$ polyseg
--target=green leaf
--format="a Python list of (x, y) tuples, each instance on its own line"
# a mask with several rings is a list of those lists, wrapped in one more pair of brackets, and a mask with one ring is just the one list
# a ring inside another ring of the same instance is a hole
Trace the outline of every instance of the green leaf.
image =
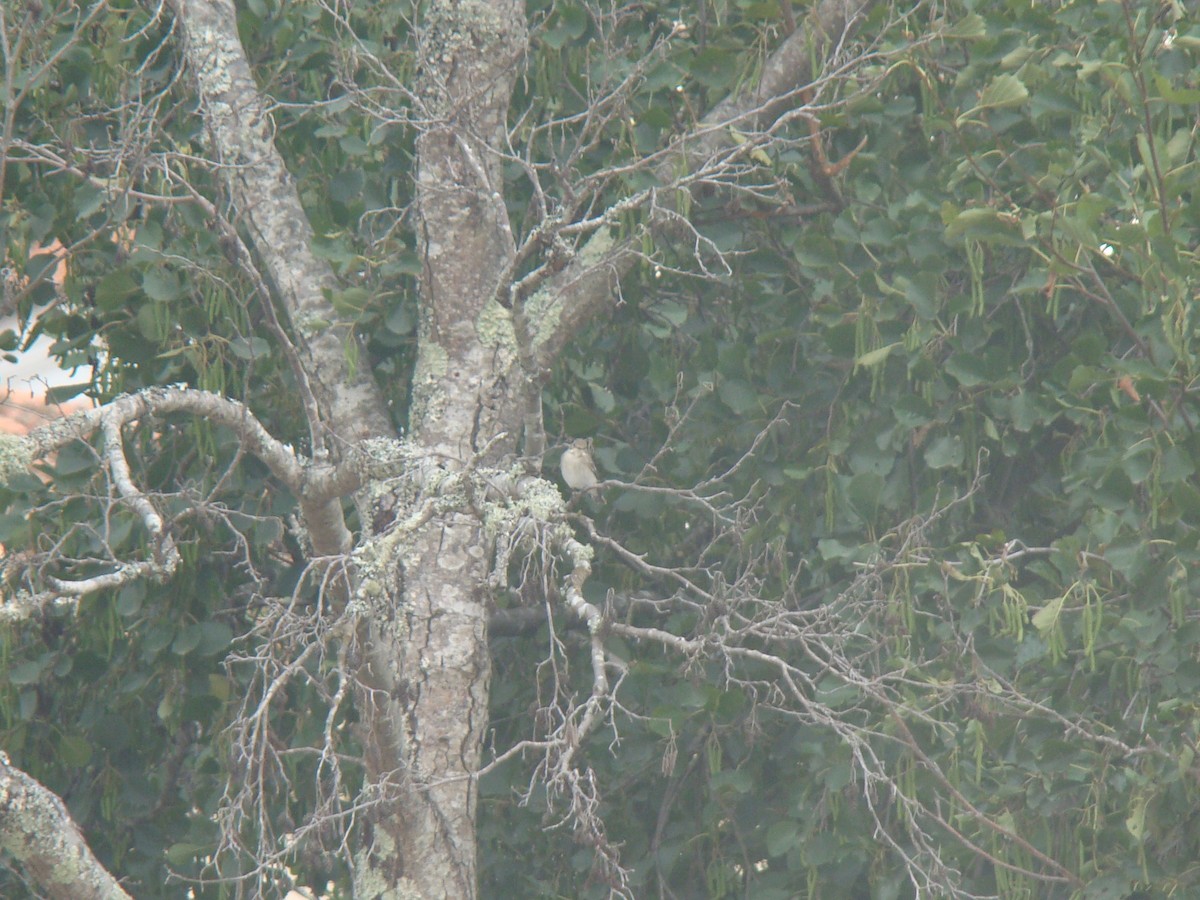
[(1163, 452), (1161, 470), (1161, 479), (1164, 484), (1173, 484), (1186, 480), (1195, 473), (1195, 465), (1190, 454), (1177, 445), (1172, 445)]
[(330, 197), (337, 202), (345, 204), (351, 202), (362, 194), (364, 183), (364, 179), (362, 171), (358, 169), (351, 169), (335, 174), (330, 181)]
[(233, 631), (226, 622), (214, 621), (209, 621), (193, 626), (200, 633), (195, 646), (195, 652), (203, 656), (209, 656), (224, 653), (232, 642), (233, 638)]
[(588, 382), (588, 388), (594, 404), (600, 412), (611, 412), (615, 407), (615, 398), (611, 391), (602, 385), (594, 382)]
[(339, 144), (341, 148), (348, 156), (355, 157), (364, 156), (369, 152), (369, 148), (367, 144), (363, 139), (356, 135), (345, 135), (339, 139)]
[(1032, 616), (1032, 623), (1037, 630), (1040, 636), (1044, 639), (1057, 627), (1062, 611), (1066, 596), (1060, 596), (1051, 600)]
[(196, 858), (209, 851), (209, 845), (184, 842), (172, 844), (164, 854), (171, 865), (178, 868), (184, 868)]
[(71, 736), (65, 735), (58, 741), (58, 751), (61, 759), (65, 765), (75, 768), (82, 768), (89, 762), (92, 756), (91, 743), (81, 736)]
[(58, 385), (48, 388), (46, 392), (46, 400), (48, 405), (62, 405), (88, 390), (89, 386), (88, 382), (82, 382), (77, 384), (65, 385)]
[(964, 447), (961, 437), (957, 435), (940, 435), (931, 441), (924, 452), (925, 463), (931, 468), (938, 469), (956, 468), (962, 464), (964, 456)]
[(116, 607), (118, 614), (124, 617), (132, 617), (140, 611), (146, 595), (146, 587), (143, 581), (134, 581), (122, 587), (117, 596)]
[(884, 486), (884, 478), (875, 472), (865, 472), (852, 477), (846, 488), (847, 497), (855, 511), (867, 522), (874, 522), (878, 511), (881, 496)]
[(135, 318), (139, 332), (149, 342), (154, 345), (162, 343), (170, 332), (170, 323), (167, 316), (163, 314), (162, 307), (150, 304), (146, 304), (140, 307)]
[(93, 469), (97, 464), (97, 456), (91, 447), (81, 441), (73, 441), (60, 450), (55, 460), (55, 472), (60, 477), (73, 475)]
[(587, 31), (589, 24), (588, 14), (582, 6), (574, 4), (560, 4), (555, 9), (555, 14), (546, 26), (537, 32), (537, 37), (551, 49), (560, 50), (568, 43), (582, 37)]
[(1001, 109), (1019, 106), (1029, 98), (1029, 92), (1025, 85), (1017, 76), (1010, 74), (1001, 74), (994, 77), (981, 93), (978, 104), (971, 110), (959, 117), (958, 124), (963, 124), (971, 118), (976, 111), (988, 109)]
[(16, 685), (26, 685), (38, 682), (43, 674), (53, 661), (53, 656), (49, 654), (43, 654), (36, 659), (24, 662), (9, 669), (7, 674), (9, 683)]
[(774, 823), (767, 829), (765, 843), (767, 854), (772, 857), (784, 856), (800, 844), (801, 829), (799, 823), (790, 819), (785, 819)]
[(688, 319), (688, 308), (683, 304), (667, 299), (657, 301), (649, 311), (654, 315), (660, 317), (672, 328), (680, 328)]
[(991, 381), (991, 373), (987, 364), (983, 357), (978, 354), (957, 353), (947, 359), (944, 365), (945, 371), (965, 387), (974, 387)]
[(142, 281), (142, 288), (150, 299), (162, 303), (170, 302), (179, 298), (183, 292), (183, 287), (177, 274), (161, 268), (152, 268), (144, 273)]
[(984, 19), (976, 13), (970, 13), (957, 20), (941, 32), (942, 37), (949, 40), (971, 40), (986, 37), (986, 27)]
[(971, 238), (1019, 246), (1025, 244), (1020, 235), (1020, 223), (1010, 215), (1001, 213), (989, 207), (974, 207), (952, 214), (946, 225), (945, 234), (948, 240)]
[(76, 187), (74, 195), (74, 203), (76, 215), (79, 219), (84, 219), (90, 216), (103, 206), (107, 198), (104, 191), (88, 182), (83, 182)]
[(1146, 817), (1148, 805), (1148, 799), (1140, 795), (1133, 803), (1125, 820), (1125, 826), (1136, 842), (1141, 843), (1145, 837), (1146, 829)]
[(200, 645), (203, 635), (203, 630), (200, 625), (191, 625), (185, 627), (178, 632), (171, 646), (172, 653), (181, 656), (186, 655), (196, 650)]
[(264, 338), (252, 336), (249, 338), (237, 337), (230, 341), (229, 346), (230, 351), (237, 357), (244, 360), (251, 360), (270, 355), (271, 347)]
[(348, 318), (356, 318), (364, 312), (372, 298), (371, 292), (361, 287), (348, 287), (331, 293), (330, 299), (335, 309), (339, 314)]
[(122, 268), (109, 273), (98, 284), (95, 291), (96, 304), (102, 309), (111, 310), (122, 308), (129, 298), (139, 293), (140, 287), (129, 270)]
[(415, 331), (417, 324), (416, 310), (410, 304), (402, 303), (393, 307), (388, 313), (384, 321), (385, 327), (394, 334), (402, 336), (412, 335)]
[(742, 379), (730, 378), (720, 379), (717, 388), (717, 394), (720, 400), (730, 409), (734, 412), (740, 414), (759, 409), (760, 401), (757, 393), (751, 385)]
[(727, 50), (714, 46), (710, 46), (695, 55), (688, 66), (688, 71), (698, 82), (710, 88), (723, 89), (730, 87), (738, 76), (740, 67), (738, 58)]

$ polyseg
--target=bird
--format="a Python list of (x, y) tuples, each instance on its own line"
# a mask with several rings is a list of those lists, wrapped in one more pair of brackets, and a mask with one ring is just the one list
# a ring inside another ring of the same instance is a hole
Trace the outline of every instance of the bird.
[(595, 486), (599, 481), (591, 450), (591, 440), (579, 438), (573, 441), (570, 446), (562, 455), (560, 463), (562, 476), (567, 485), (576, 491), (585, 491)]

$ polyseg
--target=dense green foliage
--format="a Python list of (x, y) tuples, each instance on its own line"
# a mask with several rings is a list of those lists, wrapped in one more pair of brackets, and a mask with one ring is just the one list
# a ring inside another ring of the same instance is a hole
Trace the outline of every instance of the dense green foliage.
[[(773, 200), (718, 188), (698, 191), (688, 212), (735, 269), (712, 279), (695, 277), (689, 246), (668, 245), (623, 283), (624, 305), (589, 330), (546, 391), (548, 432), (594, 436), (602, 470), (631, 481), (670, 438), (651, 483), (685, 488), (730, 465), (781, 415), (732, 485), (764, 499), (742, 542), (718, 547), (732, 579), (747, 556), (773, 555), (776, 579), (761, 582), (761, 600), (828, 609), (862, 684), (810, 646), (793, 650), (824, 704), (855, 725), (854, 739), (762, 688), (771, 671), (728, 673), (720, 656), (692, 665), (650, 647), (611, 645), (631, 666), (620, 687), (619, 733), (600, 732), (589, 750), (608, 831), (641, 896), (913, 897), (903, 854), (932, 867), (931, 845), (965, 891), (1008, 898), (1186, 896), (1200, 889), (1196, 743), (1200, 738), (1200, 494), (1196, 482), (1198, 404), (1196, 122), (1200, 101), (1200, 33), (1182, 4), (963, 2), (922, 6), (897, 29), (879, 7), (858, 33), (875, 51), (823, 121), (825, 155), (850, 164), (827, 177), (811, 145), (798, 141), (752, 158)], [(128, 589), (3, 635), (0, 747), (65, 799), (100, 857), (142, 897), (179, 895), (166, 870), (197, 877), (211, 855), (223, 778), (223, 735), (251, 668), (222, 662), (254, 621), (259, 595), (288, 595), (297, 576), (284, 496), (221, 429), (173, 418), (144, 431), (138, 474), (171, 505), (198, 504), (182, 535), (187, 570), (169, 586)], [(246, 280), (198, 208), (103, 191), (11, 145), (4, 173), (0, 236), (11, 261), (56, 239), (73, 250), (63, 297), (35, 329), (55, 338), (65, 366), (100, 359), (89, 393), (100, 401), (150, 385), (181, 382), (244, 398), (280, 437), (302, 445), (290, 376)], [(327, 256), (346, 286), (336, 300), (350, 352), (380, 375), (403, 423), (415, 328), (413, 236), (407, 231), (412, 133), (339, 100), (347, 85), (381, 86), (318, 6), (257, 2), (242, 9), (243, 38), (265, 91), (278, 100), (278, 137)], [(569, 164), (580, 175), (655, 151), (747, 78), (784, 29), (777, 3), (648, 4), (624, 19), (595, 14), (582, 2), (530, 3), (534, 47), (512, 108), (520, 154), (536, 165)], [(179, 176), (216, 199), (220, 181), (187, 158), (205, 145), (166, 22), (134, 6), (109, 11), (35, 80), (36, 56), (20, 61), (10, 133), (64, 155), (113, 140), (136, 82), (142, 104), (158, 104), (117, 183), (154, 194)], [(479, 831), (485, 896), (607, 896), (590, 847), (554, 826), (562, 812), (535, 789), (520, 803), (531, 773), (513, 760), (484, 780)], [(99, 561), (140, 540), (132, 517), (98, 493), (93, 451), (82, 445), (45, 466), (53, 486), (27, 476), (0, 490), (0, 542), (17, 549), (61, 535), (68, 556)], [(691, 506), (665, 495), (615, 490), (597, 517), (605, 531), (662, 565), (690, 565), (709, 527)], [(493, 716), (497, 749), (529, 735), (546, 632), (494, 639)], [(358, 36), (402, 73), (411, 70), (405, 4), (359, 3), (352, 21)], [(583, 110), (591, 88), (640, 71), (622, 112), (580, 148), (566, 118)], [(723, 612), (685, 606), (643, 620), (688, 636), (720, 632)], [(600, 552), (593, 592), (659, 590)], [(300, 690), (277, 725), (283, 744), (324, 726)], [(31, 282), (20, 312), (54, 299), (46, 254), (15, 264)], [(48, 3), (36, 46), (46, 55), (75, 24), (74, 12)], [(508, 202), (516, 228), (533, 202), (523, 168), (513, 164)], [(296, 863), (304, 881), (345, 876), (332, 856), (308, 853)], [(600, 186), (609, 201), (644, 186), (645, 171)], [(585, 638), (580, 634), (569, 674), (587, 691)], [(278, 821), (303, 816), (305, 796), (279, 797)], [(662, 53), (650, 49), (678, 17), (689, 25)], [(892, 776), (892, 784), (865, 783), (866, 757)], [(939, 797), (941, 823), (906, 802)], [(175, 175), (143, 163), (170, 153)]]
[[(949, 855), (973, 890), (1005, 896), (1131, 897), (1136, 887), (1167, 894), (1196, 890), (1194, 828), (1197, 659), (1195, 429), (1195, 215), (1189, 192), (1195, 175), (1196, 35), (1172, 26), (1172, 13), (1112, 4), (979, 4), (955, 13), (946, 39), (891, 59), (880, 88), (832, 118), (834, 157), (867, 143), (838, 185), (840, 208), (799, 220), (716, 207), (710, 219), (714, 239), (754, 248), (727, 283), (660, 283), (646, 272), (640, 327), (597, 327), (584, 405), (615, 449), (603, 461), (628, 476), (661, 443), (669, 424), (646, 414), (673, 402), (677, 371), (697, 406), (661, 472), (670, 483), (689, 485), (740, 451), (785, 401), (787, 422), (746, 477), (768, 491), (773, 518), (756, 525), (755, 540), (781, 540), (805, 565), (801, 593), (834, 606), (860, 566), (876, 567), (876, 615), (865, 622), (881, 639), (879, 671), (910, 674), (905, 700), (926, 713), (917, 737), (961, 792), (949, 824), (1002, 862), (1041, 867), (963, 811), (969, 803), (1063, 863), (1081, 884), (1041, 885), (958, 849)], [(659, 877), (681, 896), (739, 894), (746, 876), (752, 896), (905, 896), (912, 889), (866, 813), (852, 749), (834, 731), (771, 716), (736, 691), (718, 691), (719, 666), (676, 682), (667, 661), (639, 663), (628, 683), (632, 708), (671, 719), (681, 755), (670, 778), (660, 775), (666, 726), (629, 722), (618, 753), (594, 755), (621, 789), (608, 820), (655, 891)], [(624, 529), (656, 528), (641, 539), (665, 558), (687, 558), (683, 519), (648, 500), (624, 506), (612, 514)], [(941, 789), (877, 708), (880, 750), (916, 797)], [(828, 196), (799, 153), (773, 162), (798, 199)], [(968, 491), (977, 473), (984, 478), (970, 498), (916, 534), (893, 526)], [(497, 883), (537, 871), (544, 856), (532, 831)], [(900, 812), (890, 820), (898, 844), (919, 853)], [(1010, 706), (1001, 684), (1053, 712)], [(537, 885), (560, 884), (557, 865)], [(948, 684), (975, 685), (952, 700)]]

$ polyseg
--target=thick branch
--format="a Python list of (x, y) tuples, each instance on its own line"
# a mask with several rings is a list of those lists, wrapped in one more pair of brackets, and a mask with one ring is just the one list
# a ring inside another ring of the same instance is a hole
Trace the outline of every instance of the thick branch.
[[(48, 579), (54, 593), (31, 603), (8, 604), (8, 614), (26, 616), (35, 607), (65, 596), (77, 597), (146, 577), (165, 579), (173, 574), (180, 556), (153, 502), (135, 485), (125, 455), (121, 428), (149, 415), (185, 412), (229, 428), (238, 435), (245, 450), (261, 460), (297, 498), (317, 555), (337, 555), (349, 552), (351, 536), (344, 523), (339, 498), (328, 489), (331, 482), (325, 467), (306, 466), (291, 448), (272, 437), (246, 406), (212, 393), (188, 389), (171, 388), (150, 390), (117, 398), (108, 404), (51, 422), (20, 438), (6, 438), (0, 446), (0, 483), (41, 457), (101, 430), (104, 436), (103, 457), (121, 500), (136, 512), (152, 539), (153, 559), (124, 563), (112, 571), (81, 580)], [(315, 482), (326, 490), (313, 488)]]
[(270, 435), (249, 409), (240, 403), (210, 392), (181, 388), (165, 388), (124, 395), (102, 406), (56, 420), (34, 430), (23, 438), (32, 459), (40, 458), (76, 440), (87, 437), (107, 422), (119, 428), (148, 415), (188, 412), (229, 428), (238, 434), (246, 450), (257, 457), (293, 492), (300, 493), (305, 490), (305, 470), (293, 450)]
[(25, 876), (39, 891), (39, 895), (56, 900), (112, 900), (130, 897), (107, 870), (96, 860), (61, 800), (32, 777), (11, 765), (6, 755), (0, 752), (0, 849), (19, 866)]
[(325, 425), (342, 441), (394, 434), (382, 397), (368, 370), (350, 370), (339, 332), (327, 324), (340, 318), (326, 296), (337, 287), (332, 269), (312, 252), (314, 234), (300, 202), (295, 183), (273, 143), (273, 125), (255, 83), (237, 35), (235, 9), (231, 0), (175, 0), (174, 5), (186, 38), (185, 52), (199, 89), (205, 121), (229, 178), (229, 185), (239, 218), (252, 233), (255, 249), (261, 259), (298, 340), (301, 357), (311, 379)]
[[(822, 0), (803, 25), (790, 35), (770, 56), (757, 83), (721, 102), (706, 115), (692, 132), (679, 138), (655, 168), (661, 185), (678, 184), (679, 155), (684, 155), (689, 173), (706, 164), (712, 155), (732, 146), (730, 131), (769, 127), (778, 117), (788, 115), (797, 105), (815, 76), (810, 61), (825, 58), (847, 35), (876, 0)], [(531, 298), (530, 320), (542, 323), (536, 334), (532, 326), (527, 328), (537, 368), (550, 367), (568, 340), (600, 310), (615, 301), (619, 280), (642, 258), (640, 233), (614, 244), (610, 229), (618, 223), (615, 210), (613, 217), (590, 237), (576, 257)], [(650, 228), (668, 231), (679, 224), (677, 215), (648, 216)], [(666, 195), (657, 199), (652, 193), (638, 205), (660, 203), (669, 214), (671, 201)], [(749, 145), (735, 148), (734, 153), (751, 151)]]

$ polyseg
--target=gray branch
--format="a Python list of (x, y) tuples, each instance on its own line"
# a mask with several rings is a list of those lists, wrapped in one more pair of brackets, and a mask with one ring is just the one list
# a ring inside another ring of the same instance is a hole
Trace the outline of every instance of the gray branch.
[[(42, 608), (144, 578), (163, 581), (173, 576), (181, 557), (155, 503), (134, 483), (125, 452), (122, 428), (150, 415), (185, 412), (227, 427), (238, 435), (245, 450), (262, 461), (277, 479), (298, 497), (301, 510), (318, 555), (335, 555), (348, 553), (352, 539), (342, 517), (339, 497), (331, 490), (340, 485), (330, 478), (331, 466), (306, 464), (293, 449), (272, 437), (246, 406), (218, 395), (193, 389), (169, 388), (149, 390), (117, 398), (108, 404), (53, 421), (21, 437), (0, 437), (0, 484), (35, 461), (99, 430), (103, 437), (101, 454), (119, 498), (136, 513), (151, 538), (151, 554), (147, 559), (122, 562), (110, 571), (87, 578), (70, 580), (46, 577), (50, 592), (32, 594), (17, 592), (6, 598), (0, 611), (8, 618), (26, 618)], [(0, 570), (7, 580), (11, 573)]]
[(6, 755), (0, 752), (0, 848), (42, 896), (55, 900), (115, 900), (130, 897), (94, 856), (61, 800), (31, 776), (11, 765)]
[(324, 421), (311, 424), (317, 449), (325, 443), (324, 425), (340, 440), (395, 434), (382, 397), (368, 370), (350, 371), (339, 330), (331, 325), (340, 319), (327, 296), (338, 287), (332, 269), (312, 252), (314, 233), (301, 204), (296, 184), (273, 142), (274, 125), (259, 92), (237, 34), (235, 9), (231, 0), (173, 0), (185, 38), (185, 53), (199, 90), (203, 115), (228, 182), (239, 219), (252, 234), (254, 247), (287, 315)]
[[(822, 0), (808, 17), (768, 58), (758, 82), (721, 102), (704, 117), (694, 131), (677, 139), (652, 165), (665, 191), (647, 191), (623, 201), (617, 206), (658, 207), (658, 214), (649, 216), (649, 228), (663, 234), (691, 227), (674, 210), (673, 192), (712, 175), (728, 178), (730, 170), (760, 145), (749, 141), (735, 146), (730, 131), (775, 130), (780, 118), (812, 118), (814, 113), (804, 110), (806, 93), (816, 90), (812, 60), (831, 57), (876, 0)], [(612, 236), (622, 210), (615, 206), (593, 220), (593, 232), (570, 262), (531, 295), (526, 320), (545, 323), (538, 330), (529, 324), (525, 330), (538, 368), (548, 368), (580, 327), (617, 298), (619, 280), (643, 258), (640, 233), (617, 241)], [(681, 180), (676, 174), (681, 168), (690, 173)]]

